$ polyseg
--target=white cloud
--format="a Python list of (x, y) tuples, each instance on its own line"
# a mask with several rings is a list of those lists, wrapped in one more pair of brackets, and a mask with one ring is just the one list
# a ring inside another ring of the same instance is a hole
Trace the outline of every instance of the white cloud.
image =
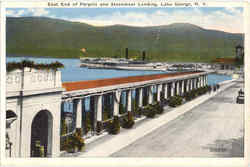
[(12, 10), (10, 9), (6, 10), (6, 15), (8, 16), (15, 17), (28, 16), (46, 16), (51, 17), (49, 16), (50, 12), (49, 11), (43, 8), (26, 8), (28, 9)]
[(15, 11), (11, 10), (6, 10), (6, 15), (11, 16), (13, 16), (15, 13)]
[(238, 8), (239, 9), (231, 7), (226, 7), (226, 9), (225, 7), (226, 11), (234, 15), (237, 15), (242, 13), (240, 9)]
[(18, 17), (22, 16), (25, 12), (25, 10), (20, 10), (16, 11), (12, 10), (6, 10), (6, 15), (9, 16), (14, 17)]
[(49, 15), (49, 11), (43, 8), (28, 8), (27, 12), (28, 10), (28, 14), (29, 13), (33, 16), (48, 16)]
[(22, 16), (25, 12), (25, 10), (19, 10), (17, 13), (18, 16)]
[(121, 24), (133, 26), (149, 26), (166, 25), (178, 22), (190, 23), (209, 29), (217, 29), (228, 32), (235, 32), (233, 33), (243, 32), (243, 13), (239, 9), (233, 8), (226, 8), (225, 10), (215, 11), (208, 13), (196, 8), (192, 10), (183, 10), (177, 9), (172, 12), (168, 12), (165, 10), (158, 10), (153, 13), (139, 12), (129, 12), (125, 13), (115, 12), (111, 14), (102, 15), (93, 17), (84, 16), (80, 18), (65, 18), (68, 20), (82, 22), (97, 26), (104, 26), (117, 24)]

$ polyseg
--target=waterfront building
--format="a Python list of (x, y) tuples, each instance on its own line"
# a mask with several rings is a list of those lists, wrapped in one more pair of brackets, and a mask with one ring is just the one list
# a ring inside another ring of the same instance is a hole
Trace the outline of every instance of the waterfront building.
[(236, 66), (241, 65), (243, 64), (244, 56), (244, 47), (240, 45), (237, 45), (235, 48), (235, 57), (231, 58), (217, 58), (214, 60), (213, 61), (213, 68), (219, 70), (235, 70)]

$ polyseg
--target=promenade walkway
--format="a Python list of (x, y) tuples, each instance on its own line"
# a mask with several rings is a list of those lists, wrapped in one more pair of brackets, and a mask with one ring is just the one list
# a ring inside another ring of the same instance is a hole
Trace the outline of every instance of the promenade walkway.
[[(122, 129), (120, 135), (106, 135), (86, 145), (86, 151), (81, 153), (71, 154), (67, 154), (63, 156), (94, 157), (105, 157), (109, 156), (118, 157), (161, 157), (200, 156), (207, 157), (211, 155), (218, 156), (214, 154), (210, 154), (211, 150), (216, 143), (216, 139), (227, 139), (229, 140), (224, 142), (229, 142), (230, 133), (232, 134), (231, 138), (242, 137), (243, 121), (243, 105), (235, 104), (235, 99), (238, 90), (241, 85), (240, 83), (226, 81), (227, 83), (221, 86), (220, 90), (214, 93), (204, 95), (192, 101), (173, 109), (169, 107), (165, 108), (165, 113), (153, 119), (144, 119), (137, 122), (133, 128), (128, 130)], [(222, 140), (218, 143), (223, 144)], [(235, 154), (241, 156), (241, 153)], [(231, 157), (235, 155), (227, 155)], [(234, 121), (230, 121), (231, 118)], [(230, 130), (227, 128), (233, 128)]]
[(187, 157), (244, 157), (244, 104), (236, 104), (236, 97), (239, 90), (243, 85), (242, 83), (238, 83), (213, 97), (204, 103), (194, 108), (176, 119), (161, 127), (149, 134), (137, 140), (128, 146), (112, 154), (113, 157)]

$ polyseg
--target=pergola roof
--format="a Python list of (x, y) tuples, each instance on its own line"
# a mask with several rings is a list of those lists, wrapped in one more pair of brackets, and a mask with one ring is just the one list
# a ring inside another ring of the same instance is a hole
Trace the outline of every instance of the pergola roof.
[(146, 75), (142, 76), (138, 76), (122, 77), (118, 78), (102, 79), (85, 81), (67, 82), (65, 82), (61, 85), (68, 91), (82, 90), (85, 89), (96, 88), (108, 86), (123, 84), (137, 82), (141, 82), (146, 81), (159, 79), (166, 78), (174, 77), (184, 75), (182, 76), (191, 74), (200, 73), (200, 70), (198, 73), (198, 71), (196, 72), (182, 72), (174, 73), (160, 74)]

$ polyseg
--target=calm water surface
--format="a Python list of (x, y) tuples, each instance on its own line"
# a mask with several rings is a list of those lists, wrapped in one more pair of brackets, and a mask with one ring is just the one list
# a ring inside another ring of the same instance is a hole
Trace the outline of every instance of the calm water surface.
[(72, 81), (91, 80), (109, 78), (121, 77), (132, 76), (145, 75), (162, 73), (164, 72), (156, 71), (139, 71), (119, 70), (113, 70), (107, 69), (109, 70), (99, 69), (91, 69), (80, 67), (82, 68), (79, 67), (80, 63), (80, 59), (66, 59), (46, 58), (36, 58), (28, 57), (30, 58), (20, 57), (7, 57), (7, 62), (17, 61), (16, 62), (26, 59), (28, 59), (38, 63), (48, 63), (56, 61), (58, 61), (64, 64), (65, 68), (59, 70), (62, 72), (62, 81), (65, 82)]

